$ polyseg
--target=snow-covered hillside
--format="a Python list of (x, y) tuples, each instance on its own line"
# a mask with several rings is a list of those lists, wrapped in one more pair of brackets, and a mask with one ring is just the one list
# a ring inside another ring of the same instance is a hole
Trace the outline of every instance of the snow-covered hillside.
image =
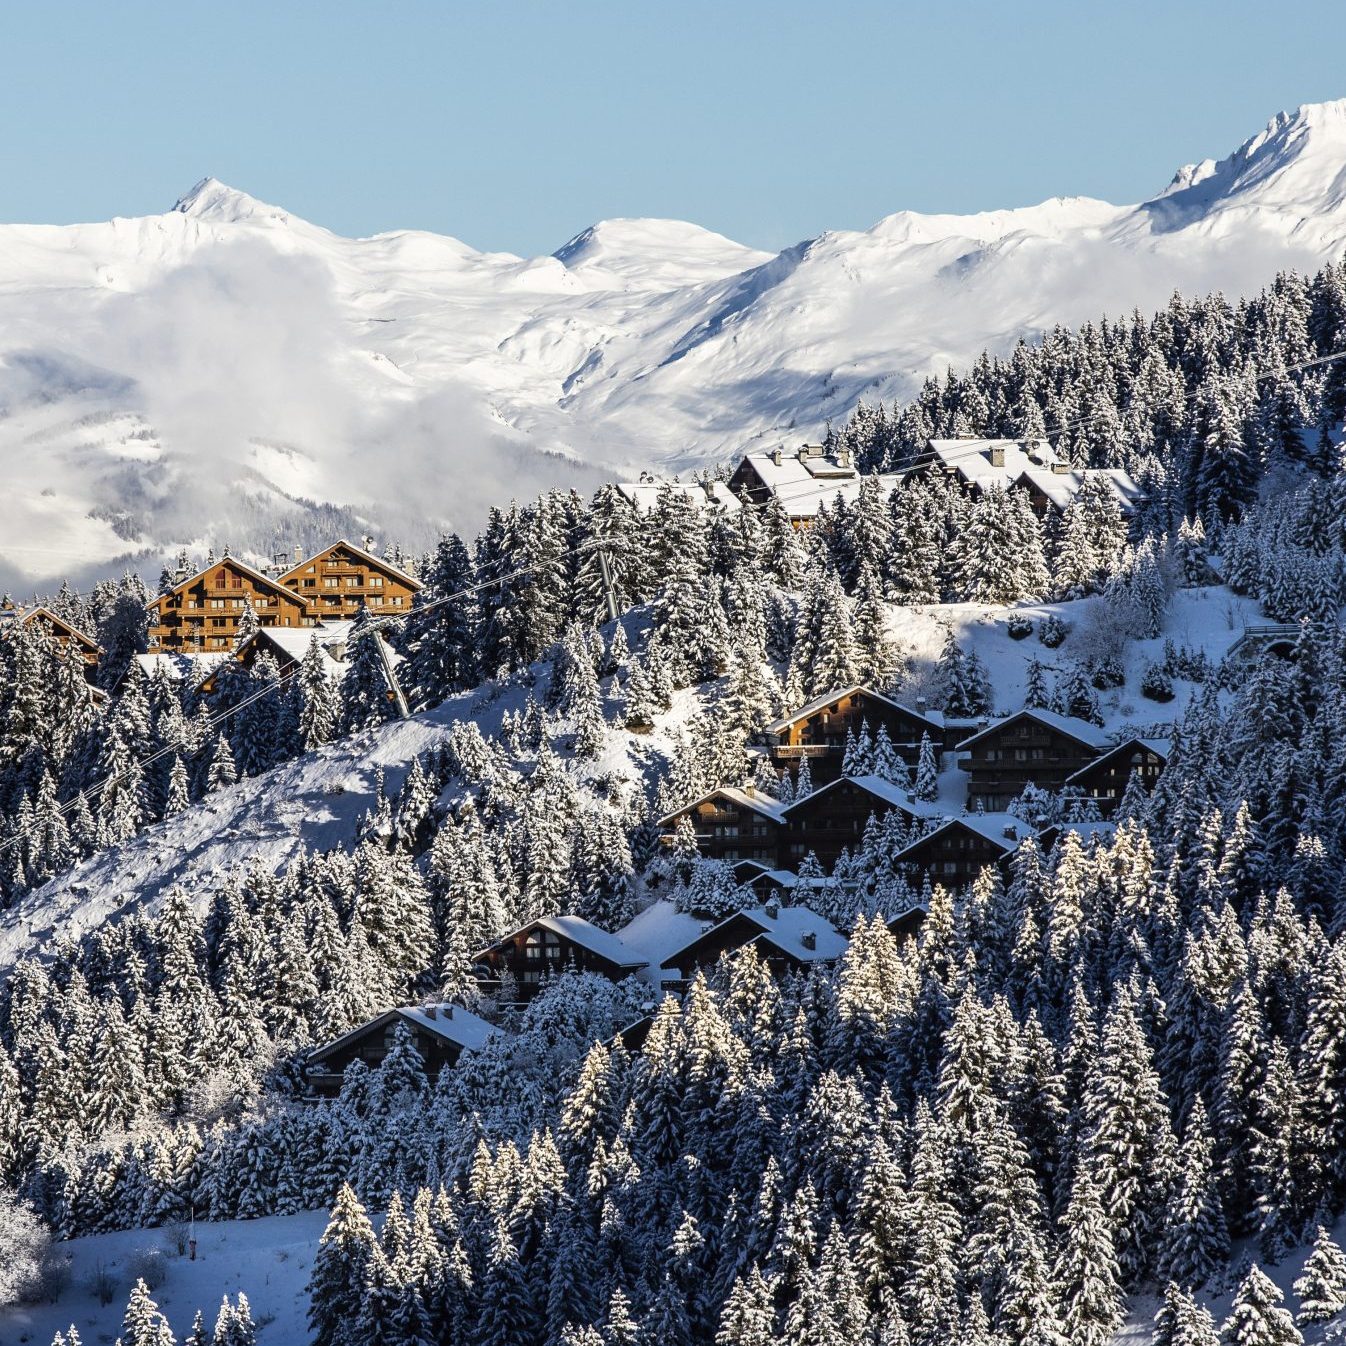
[[(377, 774), (383, 771), (386, 792), (396, 791), (415, 757), (443, 745), (456, 721), (472, 720), (487, 734), (497, 733), (503, 713), (520, 709), (525, 692), (509, 684), (497, 694), (464, 693), (421, 715), (358, 733), (209, 796), (177, 816), (97, 854), (30, 893), (0, 915), (0, 968), (61, 936), (80, 937), (120, 913), (145, 906), (154, 911), (171, 885), (180, 884), (204, 907), (217, 875), (251, 863), (275, 870), (300, 853), (353, 845), (362, 822), (374, 806)], [(933, 667), (950, 628), (966, 651), (976, 653), (989, 672), (996, 708), (1004, 713), (1023, 706), (1028, 660), (1038, 658), (1051, 670), (1058, 657), (1035, 639), (1012, 640), (1006, 630), (1012, 614), (1035, 622), (1054, 614), (1074, 633), (1060, 654), (1072, 658), (1102, 600), (1091, 599), (1010, 607), (969, 603), (890, 609), (890, 632), (911, 661), (910, 686), (914, 692)], [(1165, 640), (1205, 652), (1217, 664), (1249, 623), (1260, 621), (1255, 603), (1220, 587), (1178, 590), (1158, 639), (1131, 642), (1126, 652), (1127, 685), (1100, 699), (1105, 728), (1114, 735), (1147, 732), (1180, 719), (1194, 685), (1178, 683), (1175, 701), (1161, 705), (1136, 695), (1141, 669), (1159, 655)], [(632, 781), (648, 770), (655, 755), (668, 753), (676, 729), (702, 704), (697, 690), (680, 691), (670, 712), (660, 715), (653, 735), (610, 729), (607, 751), (584, 774), (595, 777), (611, 773)], [(967, 778), (950, 767), (940, 789), (952, 812), (961, 810)]]
[(1264, 284), (1276, 269), (1338, 256), (1346, 239), (1346, 99), (1283, 114), (1224, 161), (1184, 167), (1154, 200), (1123, 207), (1073, 197), (966, 217), (894, 214), (864, 232), (828, 232), (771, 256), (680, 221), (612, 220), (596, 224), (546, 258), (479, 252), (453, 239), (409, 230), (350, 241), (207, 178), (164, 215), (66, 227), (0, 226), (0, 456), (10, 469), (0, 507), (0, 582), (30, 587), (65, 574), (87, 577), (138, 554), (147, 569), (162, 548), (209, 539), (242, 549), (295, 540), (320, 522), (314, 502), (342, 507), (339, 532), (365, 523), (417, 545), (439, 525), (473, 528), (489, 503), (563, 482), (587, 489), (602, 477), (643, 467), (680, 470), (721, 460), (749, 443), (810, 435), (862, 397), (910, 393), (927, 373), (1056, 324), (1162, 304), (1173, 290), (1242, 292)]

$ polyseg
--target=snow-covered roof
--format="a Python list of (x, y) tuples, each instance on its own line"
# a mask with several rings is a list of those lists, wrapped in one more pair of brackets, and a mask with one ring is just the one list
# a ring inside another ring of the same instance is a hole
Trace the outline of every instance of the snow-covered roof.
[(930, 439), (926, 461), (933, 459), (967, 483), (984, 490), (996, 486), (1007, 489), (1018, 482), (1025, 481), (1042, 492), (1056, 507), (1063, 509), (1074, 497), (1087, 478), (1094, 477), (1107, 481), (1124, 510), (1132, 510), (1144, 497), (1144, 493), (1128, 472), (1120, 468), (1059, 470), (1065, 466), (1047, 439), (1019, 440), (983, 438)]
[[(1020, 441), (1009, 439), (979, 438), (934, 439), (929, 440), (928, 453), (944, 467), (970, 484), (986, 489), (996, 485), (1007, 487), (1025, 472), (1043, 467), (1048, 468), (1061, 460), (1046, 439)], [(1001, 462), (993, 461), (998, 456)]]
[(1005, 853), (1014, 850), (1022, 840), (1032, 834), (1033, 830), (1024, 820), (1012, 814), (1001, 812), (989, 812), (963, 815), (947, 818), (901, 851), (894, 859), (899, 861), (912, 850), (951, 828), (964, 827), (996, 845)]
[(194, 673), (205, 674), (232, 657), (231, 652), (205, 652), (190, 654), (160, 652), (134, 655), (135, 659), (147, 677), (153, 677), (159, 669), (172, 681), (179, 681)]
[(741, 502), (723, 481), (716, 480), (705, 484), (668, 481), (618, 482), (616, 489), (640, 514), (648, 514), (656, 508), (661, 492), (669, 488), (697, 508), (718, 508), (732, 514), (741, 508)]
[(635, 969), (645, 966), (648, 960), (617, 936), (604, 930), (581, 917), (571, 914), (541, 917), (518, 928), (472, 956), (472, 961), (477, 961), (493, 950), (501, 947), (523, 932), (539, 927), (553, 932), (616, 966)]
[(395, 1007), (359, 1025), (337, 1038), (314, 1049), (308, 1059), (310, 1064), (318, 1062), (337, 1052), (344, 1046), (395, 1017), (467, 1050), (479, 1048), (501, 1031), (485, 1020), (460, 1006), (445, 1003), (422, 1006)]
[(868, 479), (876, 479), (886, 494), (902, 481), (899, 474), (861, 474), (851, 460), (828, 455), (817, 445), (792, 451), (784, 448), (749, 452), (744, 458), (762, 483), (781, 504), (792, 519), (814, 518), (823, 504), (832, 502), (839, 493), (849, 504), (859, 495), (861, 484)]
[(1090, 469), (1059, 472), (1046, 468), (1028, 468), (1015, 481), (1026, 481), (1041, 492), (1059, 509), (1064, 509), (1076, 495), (1087, 478), (1102, 479), (1109, 485), (1124, 511), (1133, 510), (1145, 497), (1145, 493), (1125, 469), (1117, 468)]
[(779, 799), (761, 790), (727, 786), (718, 786), (686, 804), (681, 806), (659, 820), (659, 826), (666, 826), (679, 816), (702, 803), (714, 798), (725, 798), (739, 806), (747, 808), (771, 819), (776, 822), (780, 822), (785, 807)]
[(1119, 753), (1129, 752), (1139, 746), (1152, 752), (1166, 762), (1171, 748), (1170, 740), (1149, 738), (1133, 738), (1125, 739), (1101, 754), (1066, 779), (1068, 784), (1087, 772), (1091, 772)]
[[(802, 962), (829, 961), (839, 957), (846, 951), (848, 940), (823, 917), (808, 907), (782, 905), (774, 909), (776, 915), (769, 914), (766, 907), (746, 908), (739, 914), (747, 917), (758, 925), (762, 932), (759, 938)], [(814, 947), (810, 948), (803, 941), (811, 933), (814, 937)]]
[(704, 930), (703, 922), (688, 913), (679, 911), (671, 900), (659, 899), (639, 913), (629, 922), (615, 933), (615, 938), (646, 961), (651, 969), (658, 970), (664, 966), (670, 955), (700, 937)]
[[(772, 904), (771, 911), (766, 907), (746, 907), (713, 924), (701, 926), (692, 936), (664, 954), (666, 964), (676, 965), (678, 955), (731, 923), (746, 921), (759, 930), (747, 942), (765, 942), (802, 963), (832, 961), (845, 952), (849, 942), (826, 919), (808, 907)], [(811, 934), (813, 948), (805, 942)]]
[(1083, 719), (1035, 707), (1028, 707), (1009, 715), (993, 720), (987, 727), (966, 739), (959, 746), (959, 751), (965, 750), (982, 739), (1000, 730), (1006, 725), (1026, 717), (1066, 735), (1085, 745), (1101, 750), (1111, 746), (1112, 740), (1105, 731)]
[(321, 623), (312, 627), (261, 627), (250, 640), (263, 638), (276, 646), (289, 658), (299, 663), (307, 656), (311, 641), (316, 638), (322, 651), (324, 671), (330, 680), (340, 678), (344, 670), (344, 664), (330, 652), (338, 646), (343, 654), (346, 641), (355, 622), (342, 620)]
[(874, 797), (915, 816), (928, 816), (939, 810), (934, 806), (914, 799), (908, 790), (895, 785), (883, 777), (871, 774), (852, 776), (842, 776), (820, 787), (801, 799), (796, 800), (782, 810), (782, 820), (795, 809), (806, 803), (810, 803), (846, 782), (858, 787)]
[(918, 710), (896, 701), (864, 685), (854, 685), (849, 687), (834, 690), (813, 699), (789, 714), (781, 717), (765, 726), (764, 732), (773, 733), (783, 732), (793, 724), (818, 712), (828, 705), (843, 698), (862, 693), (897, 710), (930, 723), (933, 728), (943, 728), (943, 715), (942, 711)]

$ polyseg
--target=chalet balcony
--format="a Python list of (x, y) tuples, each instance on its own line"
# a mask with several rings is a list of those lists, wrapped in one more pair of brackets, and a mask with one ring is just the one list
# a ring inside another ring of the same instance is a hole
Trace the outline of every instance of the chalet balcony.
[(768, 751), (772, 757), (791, 760), (806, 758), (815, 758), (837, 753), (843, 750), (843, 745), (817, 744), (795, 744), (793, 745), (772, 745)]

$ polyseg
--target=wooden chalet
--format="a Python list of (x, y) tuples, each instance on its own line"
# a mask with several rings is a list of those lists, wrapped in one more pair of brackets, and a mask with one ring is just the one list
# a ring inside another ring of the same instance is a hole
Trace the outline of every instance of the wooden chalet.
[(798, 876), (792, 871), (775, 868), (759, 860), (744, 859), (732, 864), (732, 874), (738, 886), (747, 888), (764, 899), (773, 890), (789, 891), (799, 883)]
[(1028, 708), (998, 720), (960, 744), (960, 753), (966, 754), (966, 768), (969, 773), (968, 804), (990, 812), (1002, 810), (1022, 793), (1029, 783), (1048, 791), (1059, 791), (1075, 775), (1112, 745), (1104, 731), (1082, 719), (1035, 708)]
[(377, 1069), (392, 1048), (398, 1027), (405, 1026), (432, 1082), (444, 1068), (454, 1066), (463, 1052), (479, 1048), (500, 1031), (463, 1007), (450, 1004), (393, 1008), (310, 1052), (304, 1069), (311, 1089), (321, 1096), (334, 1096), (339, 1093), (346, 1068), (356, 1060)]
[(1147, 792), (1152, 791), (1166, 765), (1170, 746), (1168, 740), (1131, 738), (1104, 752), (1067, 778), (1066, 785), (1075, 788), (1086, 797), (1095, 801), (1103, 817), (1109, 817), (1120, 802), (1131, 777), (1135, 775)]
[(774, 498), (785, 512), (795, 528), (809, 527), (824, 504), (830, 506), (839, 495), (850, 503), (856, 499), (865, 480), (877, 480), (885, 495), (901, 482), (897, 474), (869, 476), (860, 472), (848, 450), (829, 451), (822, 445), (806, 444), (789, 451), (784, 446), (746, 453), (730, 479), (727, 488), (736, 497), (744, 496), (754, 504), (763, 504)]
[(795, 870), (811, 851), (825, 869), (830, 870), (845, 849), (854, 850), (861, 840), (870, 816), (881, 817), (896, 808), (911, 820), (928, 815), (930, 809), (914, 802), (907, 791), (878, 776), (867, 775), (855, 777), (839, 777), (782, 810), (778, 865)]
[(353, 623), (337, 620), (303, 628), (265, 628), (258, 631), (223, 658), (212, 661), (199, 688), (208, 693), (213, 692), (220, 670), (230, 659), (249, 670), (263, 654), (271, 655), (283, 677), (300, 664), (308, 653), (310, 642), (316, 638), (324, 656), (324, 668), (329, 678), (335, 680), (344, 672), (346, 642)]
[(722, 786), (659, 819), (665, 843), (671, 843), (682, 819), (690, 819), (700, 853), (706, 858), (730, 861), (756, 860), (775, 866), (780, 847), (783, 804), (778, 799), (751, 786), (739, 787)]
[(101, 653), (101, 648), (94, 639), (78, 629), (47, 607), (40, 606), (24, 612), (19, 620), (23, 625), (37, 627), (44, 630), (50, 639), (63, 651), (72, 652), (84, 661), (86, 678), (93, 679)]
[(866, 725), (873, 736), (885, 728), (896, 752), (913, 767), (917, 763), (922, 735), (928, 735), (938, 755), (945, 743), (943, 713), (926, 709), (923, 705), (911, 709), (867, 687), (858, 685), (830, 692), (766, 726), (765, 731), (776, 739), (767, 751), (777, 770), (797, 768), (800, 759), (807, 757), (815, 786), (840, 777), (848, 732), (858, 737)]
[(649, 961), (620, 938), (573, 914), (538, 918), (474, 954), (471, 961), (478, 967), (478, 980), (484, 988), (497, 989), (511, 976), (521, 1002), (532, 998), (547, 978), (569, 970), (597, 973), (616, 983), (646, 968)]
[(313, 615), (322, 621), (353, 620), (363, 606), (382, 614), (409, 610), (414, 596), (422, 587), (420, 582), (397, 567), (342, 538), (317, 554), (300, 561), (277, 577), (279, 583), (307, 602)]
[(1145, 499), (1145, 493), (1123, 468), (1079, 469), (1062, 460), (1047, 440), (1015, 440), (962, 436), (932, 440), (906, 474), (909, 480), (940, 475), (952, 479), (975, 497), (994, 487), (1023, 490), (1039, 518), (1062, 512), (1088, 479), (1104, 481), (1117, 500), (1123, 515), (1131, 515)]
[(805, 906), (786, 906), (770, 901), (761, 907), (745, 908), (716, 923), (665, 957), (664, 968), (684, 986), (701, 970), (711, 968), (724, 955), (753, 943), (764, 962), (778, 975), (836, 961), (846, 951), (848, 941), (823, 917)]
[(988, 813), (949, 818), (898, 853), (893, 862), (907, 871), (915, 882), (927, 874), (931, 881), (952, 889), (971, 883), (987, 865), (1000, 865), (1033, 830), (1024, 821), (1012, 815)]
[(226, 556), (186, 579), (149, 603), (149, 650), (185, 654), (228, 651), (234, 644), (245, 609), (251, 604), (262, 628), (295, 629), (315, 625), (317, 621), (307, 603), (290, 589), (235, 558)]

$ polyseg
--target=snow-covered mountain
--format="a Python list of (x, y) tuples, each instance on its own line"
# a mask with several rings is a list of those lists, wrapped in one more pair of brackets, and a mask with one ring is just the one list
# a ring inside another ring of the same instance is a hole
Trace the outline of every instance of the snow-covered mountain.
[(103, 573), (121, 558), (210, 539), (242, 550), (368, 526), (417, 544), (441, 526), (475, 527), (487, 504), (553, 484), (591, 485), (638, 468), (680, 470), (719, 461), (751, 443), (812, 433), (866, 396), (906, 394), (929, 372), (1058, 323), (1162, 303), (1173, 289), (1251, 291), (1283, 266), (1313, 267), (1346, 244), (1346, 99), (1282, 114), (1225, 160), (1184, 167), (1156, 198), (1128, 207), (1075, 197), (966, 217), (895, 213), (864, 232), (828, 232), (771, 256), (681, 221), (604, 220), (545, 258), (479, 252), (454, 239), (410, 230), (348, 240), (207, 178), (165, 214), (84, 226), (0, 226), (0, 451), (8, 487), (0, 497), (0, 582), (29, 587), (59, 575)]

